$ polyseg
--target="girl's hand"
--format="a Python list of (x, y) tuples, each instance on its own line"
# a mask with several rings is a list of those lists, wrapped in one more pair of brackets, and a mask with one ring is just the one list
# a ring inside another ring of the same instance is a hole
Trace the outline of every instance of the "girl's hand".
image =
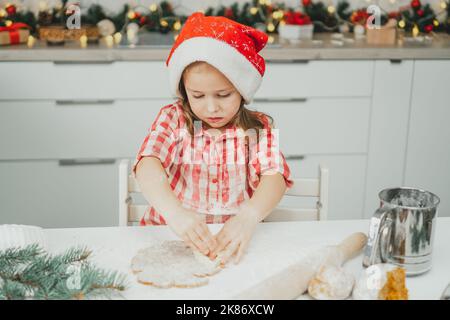
[(247, 248), (256, 226), (260, 222), (259, 213), (254, 208), (247, 204), (243, 204), (237, 215), (226, 221), (220, 232), (216, 235), (217, 245), (210, 256), (213, 258), (219, 256), (223, 265), (227, 263), (234, 254), (237, 254), (235, 261), (236, 265), (240, 261)]
[(216, 240), (210, 232), (205, 222), (200, 218), (196, 212), (189, 210), (183, 208), (174, 214), (167, 217), (166, 220), (170, 228), (188, 245), (194, 250), (197, 250), (207, 255), (213, 250), (216, 245)]

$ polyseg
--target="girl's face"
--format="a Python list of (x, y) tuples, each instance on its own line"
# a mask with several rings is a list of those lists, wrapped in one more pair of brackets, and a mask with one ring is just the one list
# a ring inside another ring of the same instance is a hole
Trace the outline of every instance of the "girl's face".
[(190, 67), (184, 74), (183, 79), (186, 92), (191, 109), (194, 114), (211, 128), (221, 129), (229, 123), (239, 110), (242, 98), (240, 94), (233, 85), (222, 73), (212, 66), (206, 63), (200, 63)]

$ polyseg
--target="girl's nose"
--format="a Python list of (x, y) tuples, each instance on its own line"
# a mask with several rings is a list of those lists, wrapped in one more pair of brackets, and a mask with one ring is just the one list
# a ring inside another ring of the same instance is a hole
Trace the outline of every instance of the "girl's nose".
[(208, 99), (207, 104), (207, 109), (209, 113), (214, 113), (218, 111), (219, 109), (219, 107), (216, 101), (213, 100), (215, 99)]

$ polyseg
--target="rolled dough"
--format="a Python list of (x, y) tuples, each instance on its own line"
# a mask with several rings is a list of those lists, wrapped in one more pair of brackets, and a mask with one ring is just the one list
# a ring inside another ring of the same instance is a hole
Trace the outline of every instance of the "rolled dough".
[(137, 278), (138, 282), (146, 285), (150, 285), (161, 288), (180, 287), (185, 288), (198, 287), (208, 284), (209, 281), (207, 277), (215, 274), (221, 270), (219, 258), (212, 261), (200, 252), (194, 251), (182, 241), (175, 240), (173, 241), (165, 241), (143, 249), (139, 250), (136, 255), (132, 258), (131, 264), (131, 268), (134, 274), (137, 274)]

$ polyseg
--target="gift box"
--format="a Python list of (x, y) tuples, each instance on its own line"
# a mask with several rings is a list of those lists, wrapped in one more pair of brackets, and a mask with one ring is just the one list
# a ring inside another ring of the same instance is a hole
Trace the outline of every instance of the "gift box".
[(9, 45), (18, 44), (22, 43), (27, 42), (29, 35), (30, 35), (29, 26), (23, 23), (14, 23), (9, 26), (0, 27), (0, 45)]

